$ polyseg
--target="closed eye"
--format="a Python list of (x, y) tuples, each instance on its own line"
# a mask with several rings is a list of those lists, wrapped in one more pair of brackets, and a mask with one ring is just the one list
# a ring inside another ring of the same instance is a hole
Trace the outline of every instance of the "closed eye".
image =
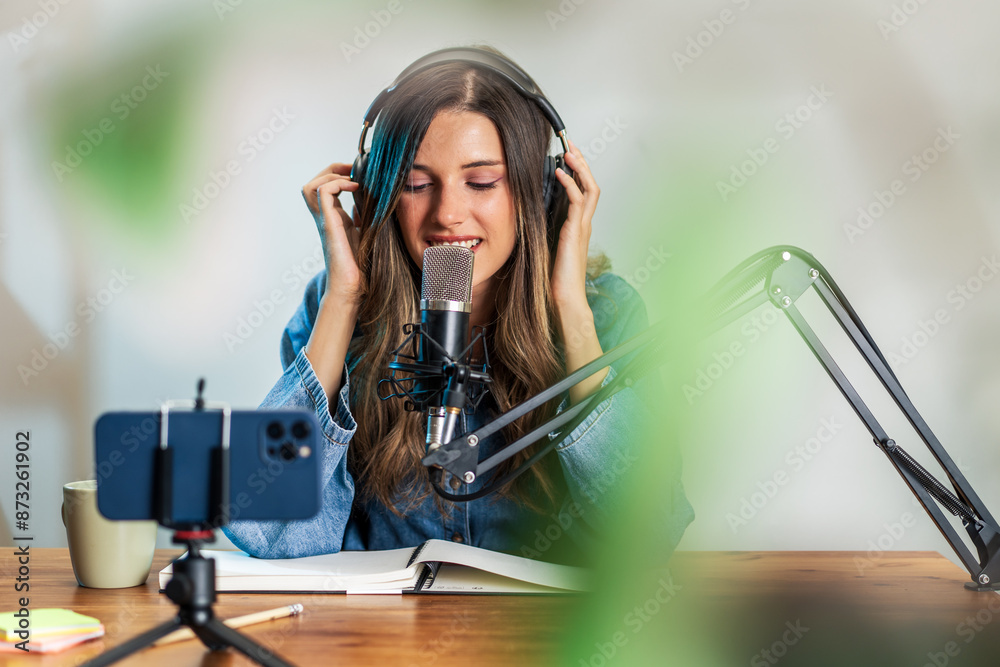
[[(471, 181), (467, 182), (468, 186), (473, 189), (482, 191), (494, 189), (502, 178), (502, 177), (490, 182), (479, 182)], [(421, 183), (417, 184), (405, 183), (403, 186), (403, 191), (410, 193), (423, 191), (431, 187), (432, 183)]]

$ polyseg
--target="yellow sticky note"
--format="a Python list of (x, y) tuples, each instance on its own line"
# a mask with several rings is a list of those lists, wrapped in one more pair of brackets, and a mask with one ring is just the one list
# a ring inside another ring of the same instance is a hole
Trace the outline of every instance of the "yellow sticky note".
[(100, 621), (95, 618), (78, 613), (68, 609), (55, 608), (33, 609), (27, 608), (27, 614), (22, 610), (15, 612), (6, 612), (0, 613), (0, 636), (6, 641), (16, 641), (24, 637), (19, 633), (29, 629), (32, 637), (50, 636), (60, 634), (71, 634), (90, 631), (100, 625)]

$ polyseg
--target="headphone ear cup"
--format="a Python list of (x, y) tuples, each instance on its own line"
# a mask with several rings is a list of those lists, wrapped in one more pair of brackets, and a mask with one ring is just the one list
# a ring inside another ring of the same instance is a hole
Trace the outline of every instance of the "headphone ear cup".
[(543, 172), (543, 189), (548, 231), (548, 237), (550, 248), (554, 254), (557, 246), (560, 231), (568, 213), (569, 200), (565, 189), (556, 177), (555, 170), (559, 168), (572, 177), (574, 173), (565, 165), (564, 154), (556, 156), (546, 156)]
[(350, 174), (350, 178), (352, 181), (360, 183), (362, 181), (364, 172), (366, 166), (367, 158), (367, 154), (359, 154), (353, 163)]
[(368, 199), (367, 192), (364, 191), (363, 182), (365, 169), (367, 162), (367, 154), (362, 153), (357, 156), (352, 166), (350, 177), (351, 180), (359, 184), (359, 188), (353, 194), (353, 200), (359, 215), (363, 217), (364, 208), (364, 204)]

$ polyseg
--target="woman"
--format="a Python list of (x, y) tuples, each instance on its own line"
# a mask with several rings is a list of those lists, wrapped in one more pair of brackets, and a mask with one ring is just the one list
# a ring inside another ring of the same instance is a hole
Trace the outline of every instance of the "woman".
[[(623, 475), (633, 459), (631, 437), (647, 410), (635, 390), (627, 389), (600, 404), (550, 455), (495, 496), (464, 503), (447, 503), (432, 493), (419, 459), (425, 454), (421, 413), (404, 411), (400, 400), (379, 401), (376, 388), (406, 323), (417, 321), (422, 259), (425, 248), (440, 243), (461, 243), (475, 252), (471, 324), (485, 328), (493, 384), (474, 414), (461, 416), (456, 435), (472, 430), (589, 362), (646, 326), (645, 307), (634, 289), (610, 273), (588, 275), (588, 247), (599, 190), (580, 151), (572, 143), (564, 161), (575, 177), (558, 168), (554, 177), (568, 198), (568, 211), (550, 250), (543, 191), (543, 168), (552, 134), (541, 108), (493, 69), (470, 61), (440, 63), (403, 77), (383, 105), (359, 183), (351, 179), (351, 165), (334, 163), (302, 189), (322, 239), (327, 269), (312, 280), (281, 341), (284, 373), (261, 407), (304, 407), (316, 410), (327, 441), (322, 454), (322, 510), (313, 520), (298, 522), (233, 522), (225, 531), (237, 546), (260, 557), (294, 557), (347, 550), (411, 547), (429, 538), (450, 539), (492, 549), (568, 561), (602, 523), (614, 498), (611, 470)], [(561, 408), (584, 399), (613, 377), (614, 369), (598, 372), (572, 388), (562, 405), (548, 405), (480, 443), (481, 459), (545, 421)], [(662, 533), (672, 549), (692, 516), (679, 481), (679, 465), (667, 482), (676, 488)], [(497, 469), (498, 477), (522, 463), (534, 450), (529, 448)], [(356, 205), (353, 218), (342, 208), (337, 195), (354, 192)], [(559, 527), (557, 539), (536, 539), (553, 521)], [(465, 492), (477, 490), (488, 478), (464, 487)]]

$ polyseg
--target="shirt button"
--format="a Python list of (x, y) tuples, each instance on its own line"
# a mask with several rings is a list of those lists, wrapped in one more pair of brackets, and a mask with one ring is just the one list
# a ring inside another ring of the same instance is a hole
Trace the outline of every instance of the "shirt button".
[(453, 542), (460, 543), (464, 542), (464, 538), (463, 537), (460, 533), (457, 532), (453, 533), (453, 534), (451, 538)]

